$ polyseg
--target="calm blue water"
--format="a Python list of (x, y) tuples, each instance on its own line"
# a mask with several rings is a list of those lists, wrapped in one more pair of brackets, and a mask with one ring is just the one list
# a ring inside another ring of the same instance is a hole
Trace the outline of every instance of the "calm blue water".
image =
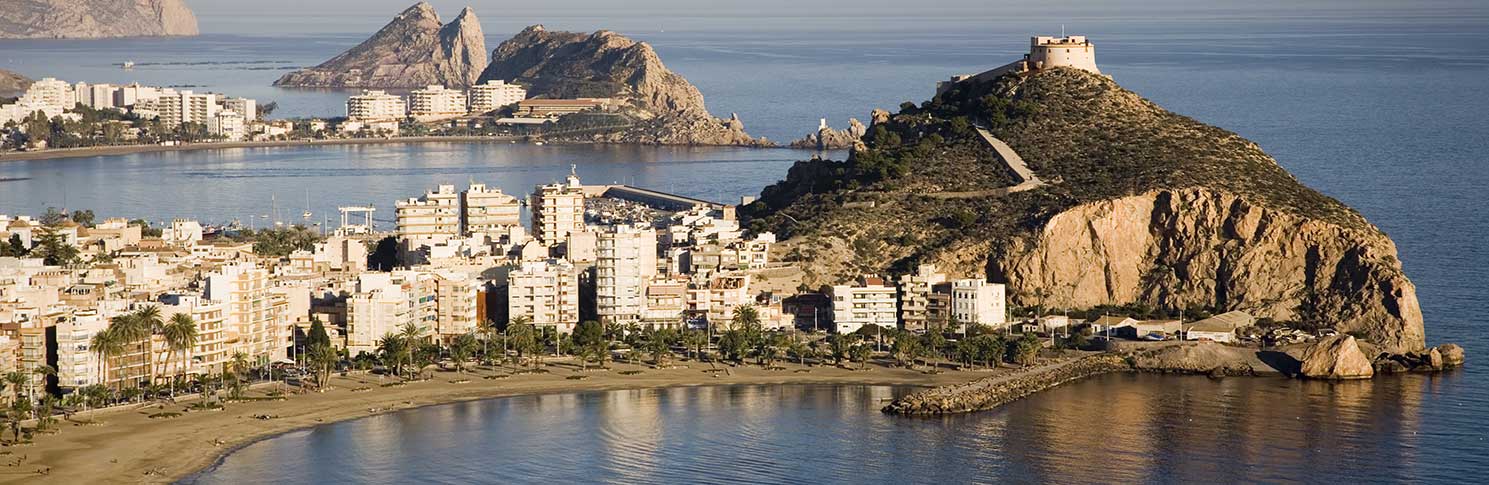
[[(1059, 26), (1094, 37), (1102, 69), (1124, 85), (1175, 111), (1232, 130), (1257, 142), (1302, 181), (1358, 209), (1397, 241), (1407, 273), (1417, 285), (1430, 343), (1457, 342), (1468, 348), (1470, 362), (1489, 356), (1489, 341), (1475, 325), (1489, 309), (1489, 219), (1484, 188), (1489, 186), (1489, 28), (1489, 8), (1478, 2), (1328, 3), (1258, 2), (1241, 5), (1181, 2), (1102, 9), (1059, 4), (1046, 11), (958, 2), (957, 12), (901, 11), (892, 5), (798, 16), (788, 9), (767, 18), (741, 11), (725, 17), (686, 7), (615, 18), (574, 15), (545, 16), (478, 3), (492, 46), (530, 22), (576, 31), (610, 28), (653, 43), (669, 66), (700, 86), (716, 116), (738, 111), (752, 133), (779, 140), (799, 137), (825, 116), (841, 127), (847, 117), (929, 96), (935, 80), (996, 65), (1018, 56), (1030, 34), (1058, 32)], [(1060, 424), (1072, 396), (1128, 399), (1162, 408), (1178, 398), (1193, 404), (1176, 412), (1155, 412), (1132, 434), (1080, 435), (1097, 424), (1058, 426), (1036, 441), (1010, 441), (973, 426), (951, 428), (922, 421), (887, 423), (902, 432), (892, 448), (934, 464), (942, 455), (912, 455), (950, 441), (981, 443), (975, 464), (1025, 476), (1101, 480), (1104, 475), (1056, 475), (1051, 456), (1081, 456), (1090, 446), (1157, 451), (1133, 458), (1119, 477), (1144, 481), (1179, 481), (1206, 470), (1222, 477), (1324, 481), (1345, 476), (1392, 480), (1460, 481), (1489, 471), (1482, 437), (1489, 435), (1489, 372), (1473, 365), (1455, 374), (1335, 385), (1269, 381), (1215, 388), (1205, 380), (1165, 379), (1080, 384), (977, 419)], [(752, 193), (781, 176), (800, 152), (721, 149), (545, 147), (431, 144), (427, 145), (201, 152), (0, 164), (0, 178), (30, 178), (0, 184), (0, 213), (39, 212), (49, 205), (93, 208), (101, 214), (164, 218), (183, 214), (219, 221), (269, 213), (271, 195), (292, 213), (302, 209), (307, 188), (317, 217), (336, 205), (372, 202), (384, 208), (435, 183), (463, 183), (472, 177), (516, 192), (561, 176), (572, 162), (592, 181), (619, 181), (632, 175), (643, 185), (721, 200)], [(0, 41), (0, 67), (72, 80), (206, 85), (215, 90), (281, 102), (281, 115), (336, 115), (346, 94), (268, 88), (268, 83), (293, 66), (314, 64), (359, 41), (400, 8), (336, 18), (313, 10), (294, 22), (270, 24), (243, 8), (231, 16), (199, 12), (210, 34), (199, 38), (104, 41)], [(787, 432), (815, 412), (799, 399), (785, 399), (750, 413), (787, 431), (749, 436), (731, 452), (787, 444), (805, 450), (828, 449), (840, 434)], [(583, 414), (623, 408), (638, 395), (618, 394), (609, 408), (591, 398), (567, 398)], [(839, 454), (849, 470), (875, 470), (883, 454)], [(1227, 438), (1210, 453), (1187, 454), (1195, 435)], [(986, 475), (947, 466), (926, 475), (970, 482)], [(490, 454), (481, 470), (526, 466), (522, 460)], [(663, 476), (697, 470), (680, 461), (656, 459)], [(435, 466), (461, 466), (413, 447), (404, 451)], [(333, 443), (297, 448), (306, 453), (344, 453)], [(142, 64), (130, 73), (108, 65), (128, 59)], [(880, 419), (839, 409), (849, 420)], [(595, 472), (588, 481), (627, 478)], [(1230, 404), (1255, 393), (1266, 399)], [(602, 453), (599, 440), (582, 453)], [(1310, 457), (1300, 465), (1283, 458)]]

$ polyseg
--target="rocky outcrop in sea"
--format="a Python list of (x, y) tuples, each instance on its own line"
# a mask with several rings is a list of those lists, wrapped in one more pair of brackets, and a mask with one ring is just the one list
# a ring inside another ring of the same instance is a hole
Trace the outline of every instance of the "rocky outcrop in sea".
[(552, 31), (534, 24), (501, 44), (492, 52), (490, 65), (480, 77), (481, 81), (500, 80), (526, 85), (529, 97), (554, 98), (608, 98), (612, 100), (611, 114), (628, 119), (627, 127), (597, 134), (589, 133), (571, 137), (583, 141), (685, 145), (769, 145), (769, 141), (750, 137), (736, 115), (728, 119), (715, 118), (707, 111), (702, 93), (684, 78), (666, 67), (651, 46), (610, 31), (583, 33)]
[(83, 39), (165, 36), (193, 36), (199, 34), (197, 21), (193, 13), (183, 0), (4, 0), (0, 5), (0, 39), (78, 38)]
[(285, 74), (273, 85), (289, 87), (346, 88), (417, 88), (429, 85), (441, 85), (457, 88), (474, 84), (488, 64), (484, 35), (478, 18), (470, 7), (463, 9), (457, 17), (447, 24), (442, 22), (432, 6), (424, 1), (404, 11), (371, 37), (357, 46), (319, 65)]

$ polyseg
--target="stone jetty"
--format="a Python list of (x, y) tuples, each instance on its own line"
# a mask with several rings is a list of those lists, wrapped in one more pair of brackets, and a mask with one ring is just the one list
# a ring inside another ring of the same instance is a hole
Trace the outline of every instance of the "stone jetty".
[(903, 415), (937, 415), (980, 411), (991, 409), (1032, 394), (1070, 382), (1101, 374), (1132, 370), (1132, 366), (1121, 357), (1109, 354), (1100, 354), (1031, 368), (1016, 374), (991, 377), (965, 384), (940, 387), (909, 395), (896, 400), (881, 410), (885, 413)]

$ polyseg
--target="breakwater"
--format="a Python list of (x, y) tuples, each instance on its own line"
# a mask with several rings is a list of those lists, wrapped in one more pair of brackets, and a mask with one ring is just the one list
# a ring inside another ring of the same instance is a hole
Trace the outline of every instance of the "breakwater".
[(884, 407), (882, 411), (889, 414), (908, 415), (937, 415), (972, 412), (992, 409), (1023, 397), (1070, 382), (1101, 374), (1132, 370), (1131, 365), (1121, 357), (1108, 354), (1101, 354), (1034, 368), (1016, 375), (989, 377), (965, 384), (939, 387), (905, 396)]

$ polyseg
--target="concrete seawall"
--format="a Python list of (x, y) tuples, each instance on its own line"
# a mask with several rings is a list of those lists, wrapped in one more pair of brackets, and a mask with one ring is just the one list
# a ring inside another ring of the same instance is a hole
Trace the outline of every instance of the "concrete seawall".
[(972, 412), (992, 409), (1026, 396), (1070, 382), (1101, 374), (1133, 370), (1131, 366), (1121, 357), (1108, 354), (1100, 354), (1033, 368), (1015, 375), (991, 377), (965, 384), (940, 387), (902, 397), (882, 409), (885, 413), (903, 415), (937, 415)]

